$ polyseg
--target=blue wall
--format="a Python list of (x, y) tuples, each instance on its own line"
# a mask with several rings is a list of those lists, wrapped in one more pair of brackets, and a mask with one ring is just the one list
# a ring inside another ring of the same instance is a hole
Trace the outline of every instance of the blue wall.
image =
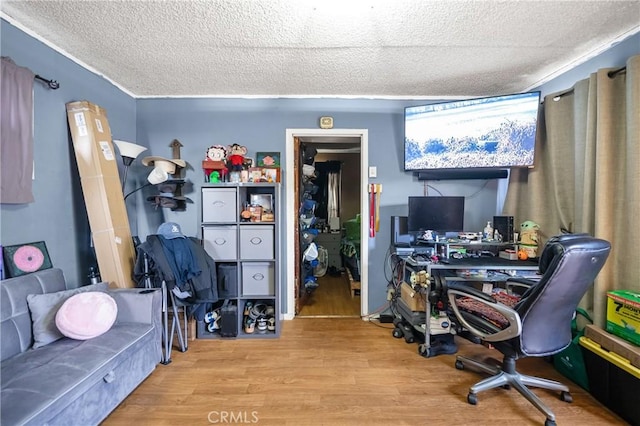
[(35, 179), (33, 183), (35, 203), (16, 205), (0, 204), (0, 242), (3, 246), (45, 240), (53, 266), (62, 268), (70, 285), (77, 286), (87, 283), (88, 268), (96, 262), (90, 243), (90, 231), (73, 148), (69, 134), (65, 103), (86, 99), (107, 109), (112, 134), (123, 139), (135, 137), (136, 121), (136, 104), (134, 99), (101, 77), (87, 70), (3, 20), (0, 20), (0, 53), (13, 59), (17, 65), (23, 66), (46, 78), (56, 80), (61, 84), (59, 90), (51, 90), (36, 81), (34, 85), (34, 149)]
[[(386, 264), (390, 233), (389, 216), (407, 214), (407, 196), (428, 194), (461, 195), (466, 197), (466, 229), (479, 231), (499, 211), (504, 193), (505, 180), (429, 181), (430, 188), (402, 169), (403, 111), (405, 106), (423, 103), (416, 101), (317, 99), (134, 99), (103, 78), (85, 69), (2, 20), (1, 25), (1, 54), (45, 77), (58, 80), (62, 87), (55, 92), (35, 84), (35, 148), (36, 178), (34, 182), (35, 204), (13, 206), (2, 204), (0, 243), (5, 245), (40, 240), (46, 240), (54, 264), (64, 270), (67, 277), (81, 283), (93, 261), (89, 247), (90, 234), (66, 119), (65, 102), (86, 99), (107, 109), (113, 137), (128, 140), (150, 147), (143, 155), (171, 156), (170, 142), (177, 138), (183, 145), (181, 157), (192, 165), (185, 175), (192, 183), (186, 193), (194, 202), (183, 212), (172, 212), (167, 209), (155, 209), (144, 200), (152, 192), (140, 191), (127, 200), (132, 233), (143, 238), (154, 232), (160, 222), (171, 220), (180, 223), (185, 234), (198, 236), (199, 212), (199, 190), (204, 178), (199, 166), (209, 145), (239, 143), (248, 147), (250, 157), (257, 151), (281, 151), (285, 163), (285, 129), (290, 128), (318, 128), (319, 116), (333, 115), (335, 128), (369, 129), (369, 164), (378, 168), (378, 177), (369, 181), (383, 184), (380, 231), (370, 243), (369, 271), (370, 289), (369, 306), (371, 311), (384, 304), (390, 271)], [(622, 66), (629, 56), (640, 53), (640, 35), (636, 34), (597, 57), (540, 87), (544, 94), (571, 87), (576, 81), (603, 66)], [(136, 159), (129, 173), (127, 192), (143, 183), (149, 170)], [(283, 186), (289, 182), (284, 175)]]

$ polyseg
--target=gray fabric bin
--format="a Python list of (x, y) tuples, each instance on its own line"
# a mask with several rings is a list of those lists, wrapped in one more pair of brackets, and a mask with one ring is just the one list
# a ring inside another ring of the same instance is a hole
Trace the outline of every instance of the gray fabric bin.
[(238, 284), (237, 279), (238, 277), (236, 264), (217, 264), (217, 285), (219, 298), (221, 299), (237, 297), (238, 293)]

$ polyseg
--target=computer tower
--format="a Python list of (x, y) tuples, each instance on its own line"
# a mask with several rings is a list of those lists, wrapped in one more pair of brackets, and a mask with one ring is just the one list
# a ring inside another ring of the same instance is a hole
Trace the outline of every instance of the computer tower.
[(408, 230), (408, 218), (405, 216), (391, 216), (391, 245), (396, 246), (410, 245), (413, 241), (412, 237)]
[(514, 216), (493, 216), (493, 229), (501, 235), (504, 242), (513, 242), (514, 234)]

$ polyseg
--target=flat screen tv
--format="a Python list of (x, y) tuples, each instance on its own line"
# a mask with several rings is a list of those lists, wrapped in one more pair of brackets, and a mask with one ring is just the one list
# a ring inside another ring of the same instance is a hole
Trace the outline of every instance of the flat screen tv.
[(405, 125), (404, 164), (405, 171), (530, 167), (534, 165), (534, 151), (538, 113), (540, 102), (540, 92), (525, 93), (408, 107), (405, 108), (404, 121)]
[(408, 208), (407, 227), (409, 233), (415, 233), (421, 231), (431, 230), (439, 233), (454, 232), (462, 232), (464, 229), (464, 197), (450, 196), (410, 196), (408, 199)]

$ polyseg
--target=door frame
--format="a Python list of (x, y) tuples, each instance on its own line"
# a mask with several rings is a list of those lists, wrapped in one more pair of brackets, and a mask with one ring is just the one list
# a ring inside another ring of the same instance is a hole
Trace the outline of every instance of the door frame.
[[(295, 199), (295, 189), (293, 184), (295, 159), (294, 150), (295, 138), (304, 137), (360, 137), (360, 159), (361, 171), (360, 186), (361, 198), (360, 203), (361, 225), (360, 264), (361, 286), (360, 295), (361, 317), (368, 315), (368, 257), (369, 251), (368, 228), (368, 171), (369, 167), (368, 156), (368, 129), (319, 129), (286, 129), (286, 161), (285, 175), (287, 183), (285, 188), (286, 194), (286, 223), (294, 224), (299, 210)], [(290, 254), (295, 253), (295, 242), (293, 226), (286, 226), (286, 251), (288, 255), (286, 265), (286, 302), (287, 310), (283, 315), (283, 319), (293, 319), (295, 315), (295, 261)]]

